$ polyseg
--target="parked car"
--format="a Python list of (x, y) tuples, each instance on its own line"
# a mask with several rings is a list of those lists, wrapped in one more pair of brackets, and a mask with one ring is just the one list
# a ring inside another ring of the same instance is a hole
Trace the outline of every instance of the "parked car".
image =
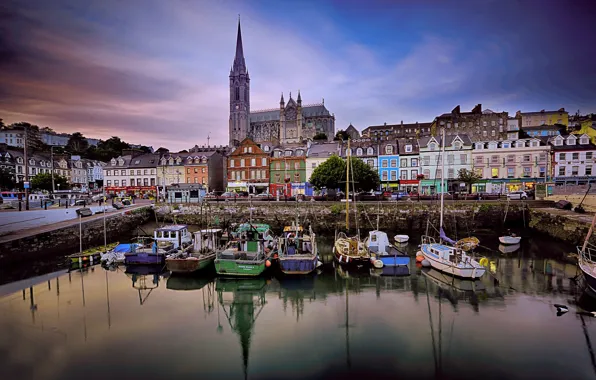
[(520, 200), (524, 200), (528, 198), (528, 194), (524, 191), (516, 191), (507, 194), (507, 198), (513, 200), (517, 199)]

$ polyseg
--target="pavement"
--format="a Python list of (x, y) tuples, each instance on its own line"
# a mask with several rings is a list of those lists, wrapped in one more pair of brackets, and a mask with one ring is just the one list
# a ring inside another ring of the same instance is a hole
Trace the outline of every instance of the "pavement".
[[(5, 219), (6, 213), (0, 214), (2, 220), (0, 223), (0, 243), (2, 243), (56, 230), (79, 224), (78, 218), (76, 214), (76, 208), (69, 208), (69, 215), (74, 217), (67, 220), (54, 221), (50, 218), (41, 217), (41, 219), (35, 219), (39, 212), (47, 213), (59, 210), (48, 210), (22, 211), (18, 214), (24, 214), (24, 216), (31, 216), (31, 220), (22, 223), (12, 224), (6, 224)], [(139, 200), (133, 205), (120, 210), (110, 212), (105, 214), (105, 218), (111, 218), (125, 213), (125, 212), (149, 206), (152, 202), (144, 200)], [(83, 225), (88, 222), (103, 218), (104, 216), (102, 207), (98, 206), (93, 206), (98, 213), (88, 217), (83, 217), (81, 221)], [(32, 227), (26, 223), (38, 222)], [(19, 228), (14, 228), (15, 225), (19, 225)]]

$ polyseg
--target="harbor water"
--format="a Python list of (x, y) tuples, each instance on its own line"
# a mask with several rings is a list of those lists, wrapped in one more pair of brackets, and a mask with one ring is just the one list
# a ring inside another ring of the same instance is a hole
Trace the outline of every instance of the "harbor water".
[[(191, 276), (174, 276), (160, 268), (134, 267), (106, 270), (97, 265), (81, 269), (55, 268), (47, 273), (7, 282), (0, 286), (0, 367), (3, 379), (20, 379), (232, 379), (441, 378), (452, 379), (595, 379), (596, 369), (593, 347), (596, 342), (596, 319), (586, 312), (596, 311), (596, 302), (582, 291), (575, 264), (565, 258), (574, 249), (539, 236), (526, 236), (519, 250), (499, 249), (496, 236), (479, 236), (491, 270), (476, 282), (456, 280), (433, 270), (417, 267), (412, 256), (411, 275), (403, 277), (385, 277), (373, 272), (347, 272), (332, 265), (330, 239), (319, 242), (324, 265), (311, 276), (289, 277), (273, 272), (263, 277), (238, 280), (219, 278), (211, 270)], [(570, 311), (559, 316), (554, 304), (567, 305)], [(416, 249), (415, 242), (407, 247), (413, 255)]]

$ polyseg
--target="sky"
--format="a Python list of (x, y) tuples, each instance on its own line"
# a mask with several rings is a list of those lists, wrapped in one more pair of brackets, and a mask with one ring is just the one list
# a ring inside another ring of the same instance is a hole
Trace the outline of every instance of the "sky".
[(92, 0), (4, 0), (0, 6), (0, 117), (6, 123), (26, 121), (62, 132), (82, 132), (85, 136), (105, 139), (116, 135), (128, 142), (179, 150), (208, 144), (228, 144), (229, 93), (228, 75), (234, 57), (238, 18), (240, 13), (245, 58), (251, 79), (251, 109), (277, 108), (282, 91), (287, 102), (290, 91), (295, 98), (300, 89), (304, 105), (323, 101), (336, 118), (336, 130), (345, 129), (351, 122), (359, 131), (371, 125), (430, 121), (458, 105), (469, 111), (478, 103), (495, 111), (532, 111), (565, 109), (571, 112), (596, 112), (596, 36), (593, 26), (596, 15), (596, 5), (584, 0), (512, 0), (322, 1)]

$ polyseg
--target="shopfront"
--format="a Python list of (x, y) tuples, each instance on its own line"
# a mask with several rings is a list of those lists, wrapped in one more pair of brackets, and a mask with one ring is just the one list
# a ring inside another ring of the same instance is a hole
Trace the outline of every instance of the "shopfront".
[(404, 191), (408, 193), (417, 193), (419, 190), (420, 181), (418, 180), (400, 180), (399, 183), (399, 189), (400, 191)]
[(490, 180), (490, 190), (487, 191), (494, 194), (505, 194), (517, 191), (525, 191), (534, 190), (536, 183), (544, 182), (544, 178), (526, 178), (522, 179), (516, 178), (510, 179), (494, 179)]
[[(442, 188), (442, 181), (440, 180), (421, 180), (419, 185), (420, 191), (421, 194), (426, 195), (430, 195), (438, 193), (440, 193)], [(445, 183), (446, 191), (448, 191), (447, 186)]]
[(481, 180), (476, 183), (472, 184), (471, 188), (471, 192), (474, 193), (487, 193), (491, 192), (491, 187), (489, 182), (488, 184), (488, 180)]
[(248, 183), (247, 185), (249, 194), (255, 194), (266, 193), (269, 189), (269, 184), (268, 182), (266, 183)]
[(278, 195), (282, 197), (286, 196), (288, 197), (292, 195), (292, 184), (290, 183), (284, 183), (282, 184), (270, 184), (269, 187), (269, 193), (274, 196), (278, 196)]
[(239, 192), (248, 191), (248, 189), (247, 182), (234, 181), (228, 182), (226, 190), (229, 192)]
[(126, 187), (106, 187), (105, 189), (107, 194), (122, 195), (134, 195), (141, 198), (145, 196), (155, 197), (157, 192), (157, 186), (128, 186)]
[(399, 182), (395, 181), (393, 182), (381, 182), (381, 186), (382, 190), (386, 191), (390, 191), (390, 192), (399, 190), (400, 188)]
[(305, 194), (305, 190), (306, 188), (305, 183), (292, 183), (291, 186), (291, 191), (293, 196), (300, 195), (300, 194), (304, 195)]

